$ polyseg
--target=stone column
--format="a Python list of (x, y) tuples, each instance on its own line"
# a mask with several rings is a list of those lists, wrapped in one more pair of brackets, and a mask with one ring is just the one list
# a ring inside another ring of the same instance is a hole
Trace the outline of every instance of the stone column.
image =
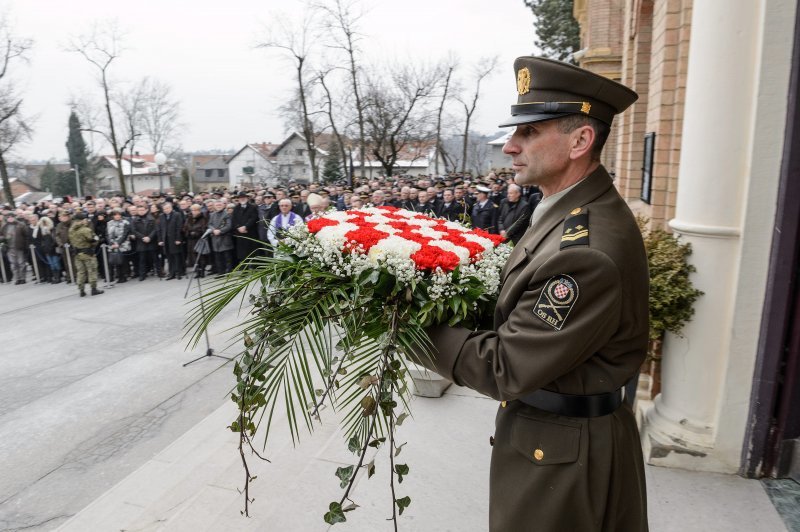
[(663, 361), (663, 390), (646, 416), (643, 431), (645, 454), (649, 462), (704, 470), (735, 471), (739, 462), (714, 454), (715, 437), (731, 342), (735, 335), (732, 330), (741, 247), (741, 234), (750, 170), (750, 160), (756, 98), (758, 55), (761, 32), (763, 0), (748, 2), (738, 2), (735, 9), (722, 2), (695, 2), (691, 25), (694, 30), (691, 37), (675, 218), (670, 223), (671, 228), (694, 247), (690, 260), (698, 269), (692, 280), (705, 294), (696, 302), (694, 319), (684, 328), (684, 338), (668, 336), (665, 342)]

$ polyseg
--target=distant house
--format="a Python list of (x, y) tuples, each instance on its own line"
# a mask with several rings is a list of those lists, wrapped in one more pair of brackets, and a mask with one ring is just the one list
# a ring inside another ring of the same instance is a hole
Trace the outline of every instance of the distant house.
[[(31, 164), (25, 164), (21, 169), (22, 173), (20, 176), (25, 182), (37, 188), (41, 188), (41, 175), (48, 163), (35, 163)], [(73, 171), (69, 163), (52, 163), (51, 161), (50, 165), (59, 173)]]
[[(154, 160), (155, 154), (141, 154), (137, 152), (133, 157), (125, 156), (121, 161), (123, 174), (125, 181), (127, 193), (131, 194), (158, 191), (167, 191), (171, 186), (170, 179), (171, 173), (166, 166), (160, 169)], [(97, 191), (99, 195), (103, 192), (118, 191), (120, 187), (117, 169), (117, 162), (114, 156), (98, 156), (99, 169), (97, 179)]]
[(490, 162), (490, 169), (495, 170), (504, 169), (510, 169), (512, 165), (512, 160), (511, 156), (504, 154), (502, 150), (503, 146), (512, 135), (513, 131), (502, 134), (502, 135), (487, 143), (490, 148), (490, 152), (489, 156)]
[[(49, 192), (44, 192), (29, 183), (18, 178), (9, 178), (9, 182), (15, 205), (18, 206), (23, 203), (33, 204), (43, 200), (52, 200), (54, 196)], [(6, 202), (5, 193), (0, 188), (0, 200)]]
[[(303, 135), (294, 132), (272, 151), (271, 156), (275, 164), (275, 177), (280, 181), (310, 182), (313, 175), (311, 167), (306, 139)], [(329, 135), (318, 135), (315, 140), (315, 148), (316, 154), (315, 163), (318, 169), (322, 168), (325, 159), (328, 155), (328, 151), (322, 147), (327, 147), (330, 142)]]
[(228, 186), (231, 191), (245, 185), (251, 187), (261, 183), (270, 184), (275, 178), (275, 166), (270, 154), (280, 145), (263, 142), (259, 144), (247, 144), (228, 159), (227, 163), (228, 173)]
[[(408, 144), (399, 151), (397, 160), (393, 164), (392, 175), (435, 175), (436, 159), (438, 157), (440, 170), (445, 169), (445, 162), (435, 145), (435, 141), (424, 141)], [(364, 172), (366, 178), (380, 177), (386, 173), (382, 164), (369, 151), (368, 146)], [(353, 170), (356, 177), (360, 176), (360, 163), (357, 152), (353, 150)]]
[(190, 171), (192, 179), (191, 187), (195, 192), (200, 191), (220, 190), (229, 186), (229, 168), (227, 156), (223, 155), (192, 155), (190, 159)]

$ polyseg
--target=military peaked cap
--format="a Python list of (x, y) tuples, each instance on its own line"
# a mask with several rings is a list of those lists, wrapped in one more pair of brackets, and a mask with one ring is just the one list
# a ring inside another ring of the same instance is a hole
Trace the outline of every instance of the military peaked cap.
[(605, 77), (564, 62), (534, 57), (520, 57), (515, 60), (514, 67), (518, 97), (517, 104), (511, 106), (511, 117), (499, 126), (506, 127), (557, 118), (573, 114), (580, 114), (592, 117), (610, 125), (615, 115), (621, 113), (638, 99), (637, 93), (625, 86)]

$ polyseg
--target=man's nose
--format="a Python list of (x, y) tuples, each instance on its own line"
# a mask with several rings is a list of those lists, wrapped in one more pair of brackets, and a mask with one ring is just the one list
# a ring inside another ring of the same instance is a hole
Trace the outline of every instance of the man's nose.
[(519, 147), (515, 141), (513, 136), (503, 145), (502, 152), (507, 155), (512, 155), (520, 152)]

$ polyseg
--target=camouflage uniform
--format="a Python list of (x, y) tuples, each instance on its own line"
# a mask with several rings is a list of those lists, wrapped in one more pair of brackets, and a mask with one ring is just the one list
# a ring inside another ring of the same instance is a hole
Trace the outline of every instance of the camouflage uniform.
[(97, 260), (94, 251), (96, 245), (95, 234), (86, 222), (79, 221), (75, 221), (71, 226), (69, 230), (69, 241), (76, 253), (74, 260), (77, 272), (77, 284), (81, 295), (85, 295), (84, 288), (88, 275), (88, 281), (93, 291), (93, 293), (97, 291), (96, 287), (97, 283)]

